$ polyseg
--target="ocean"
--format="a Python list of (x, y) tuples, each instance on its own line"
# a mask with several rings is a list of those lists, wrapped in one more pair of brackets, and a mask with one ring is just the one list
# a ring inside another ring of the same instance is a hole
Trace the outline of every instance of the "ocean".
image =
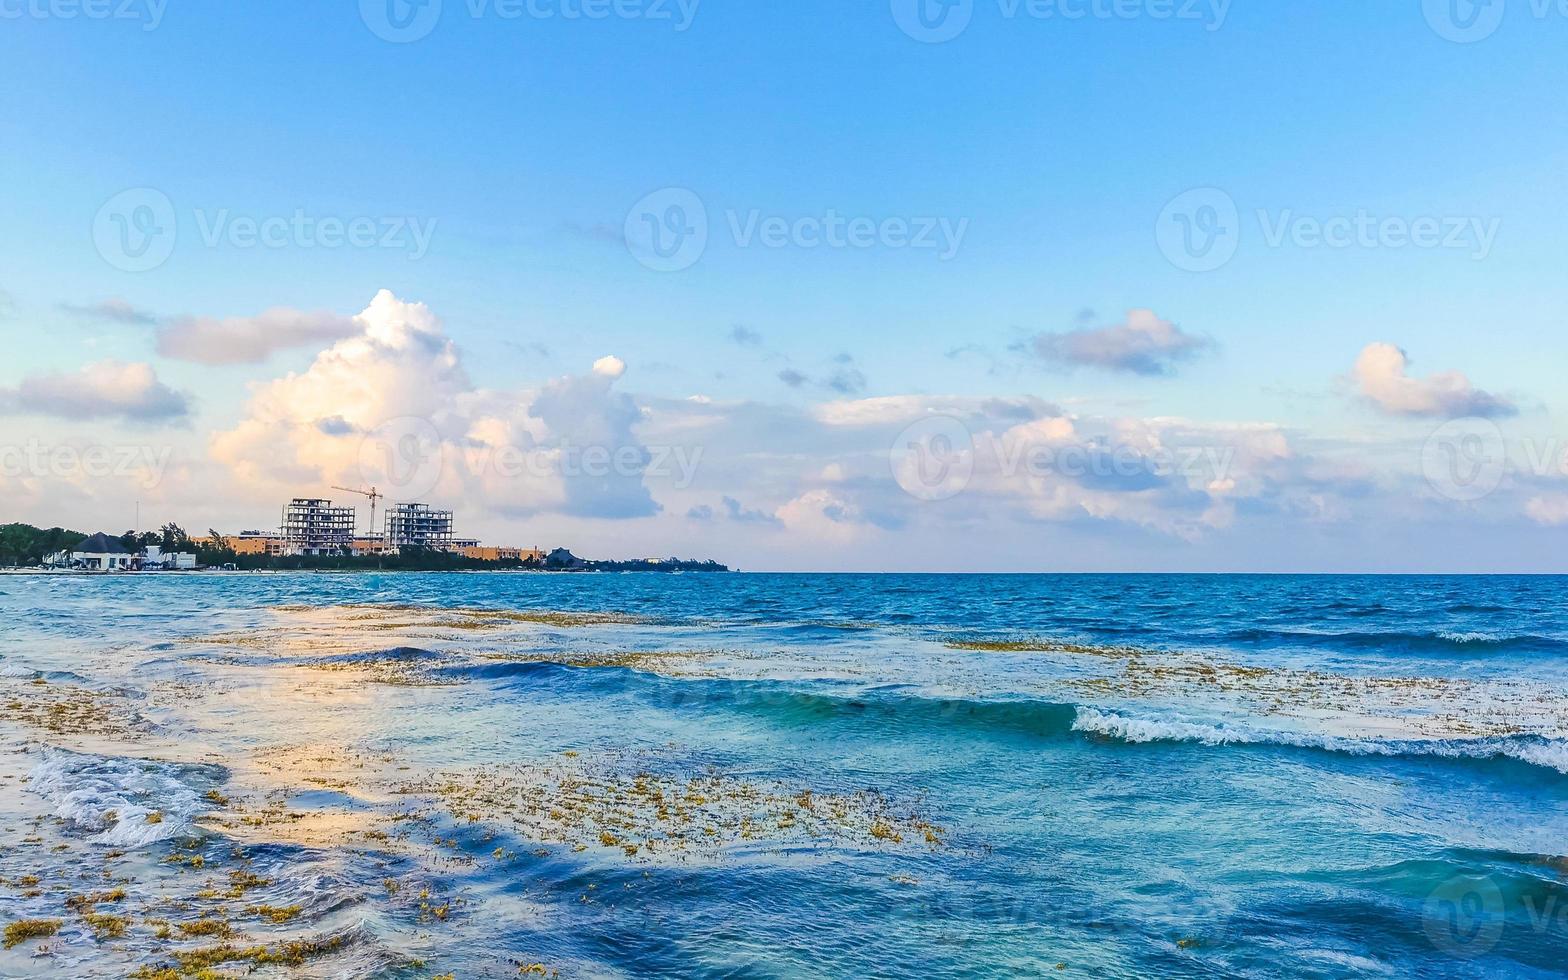
[(0, 575), (0, 780), (1, 977), (602, 977), (1535, 977), (1568, 973), (1568, 581), (1546, 577), (262, 574)]

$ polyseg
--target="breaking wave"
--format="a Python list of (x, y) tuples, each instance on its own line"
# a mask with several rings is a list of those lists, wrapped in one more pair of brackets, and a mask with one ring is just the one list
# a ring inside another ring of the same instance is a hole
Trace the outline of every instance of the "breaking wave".
[(1127, 743), (1186, 742), (1212, 746), (1245, 745), (1276, 745), (1368, 756), (1423, 756), (1452, 759), (1481, 760), (1508, 759), (1568, 775), (1568, 741), (1540, 736), (1521, 736), (1468, 739), (1383, 739), (1358, 738), (1306, 732), (1267, 731), (1242, 725), (1212, 724), (1166, 719), (1147, 719), (1086, 707), (1079, 707), (1072, 725), (1074, 731), (1115, 739)]
[(185, 834), (191, 829), (192, 821), (209, 808), (201, 795), (221, 782), (226, 774), (218, 767), (167, 764), (145, 760), (117, 758), (50, 750), (31, 773), (30, 790), (44, 798), (71, 829), (87, 834), (92, 841), (122, 847), (138, 847)]
[(1558, 637), (1527, 633), (1494, 633), (1471, 630), (1402, 631), (1324, 630), (1317, 629), (1249, 627), (1228, 632), (1222, 637), (1223, 641), (1247, 645), (1271, 645), (1286, 644), (1372, 650), (1444, 654), (1491, 652), (1568, 653), (1568, 642)]

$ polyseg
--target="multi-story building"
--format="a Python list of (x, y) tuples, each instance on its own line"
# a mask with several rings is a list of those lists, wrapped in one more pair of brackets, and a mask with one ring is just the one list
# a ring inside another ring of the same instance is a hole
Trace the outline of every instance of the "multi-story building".
[(542, 563), (545, 557), (545, 553), (538, 549), (528, 549), (500, 546), (485, 546), (475, 543), (470, 546), (466, 544), (456, 550), (468, 559), (484, 561), (531, 561)]
[(389, 556), (398, 554), (397, 548), (391, 545), (379, 536), (375, 537), (357, 536), (353, 541), (352, 547), (354, 556)]
[(449, 510), (436, 510), (422, 503), (398, 503), (390, 506), (385, 515), (384, 542), (391, 548), (415, 547), (430, 550), (450, 551), (453, 546), (453, 512)]
[(355, 535), (355, 511), (353, 507), (333, 507), (331, 500), (319, 498), (295, 498), (284, 508), (281, 532), (287, 554), (300, 555), (339, 555), (352, 548)]
[(227, 535), (215, 538), (209, 536), (193, 538), (192, 543), (200, 547), (226, 548), (241, 556), (280, 556), (287, 553), (287, 544), (284, 539), (275, 533), (252, 530), (246, 530), (237, 535)]

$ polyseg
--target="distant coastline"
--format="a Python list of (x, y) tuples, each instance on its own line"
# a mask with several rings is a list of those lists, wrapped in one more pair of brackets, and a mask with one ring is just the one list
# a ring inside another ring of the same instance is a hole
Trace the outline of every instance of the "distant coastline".
[[(178, 525), (168, 524), (158, 532), (127, 532), (117, 538), (105, 534), (90, 535), (59, 527), (45, 529), (22, 523), (0, 524), (0, 572), (36, 574), (95, 575), (310, 571), (337, 573), (463, 571), (530, 571), (546, 573), (623, 572), (687, 573), (731, 572), (728, 567), (715, 561), (675, 558), (596, 560), (580, 558), (564, 548), (528, 553), (525, 557), (481, 558), (455, 551), (407, 546), (388, 554), (261, 554), (236, 552), (222, 535), (193, 540)], [(81, 553), (83, 547), (113, 549), (112, 562)], [(178, 555), (191, 559), (184, 564), (171, 565), (158, 559)]]

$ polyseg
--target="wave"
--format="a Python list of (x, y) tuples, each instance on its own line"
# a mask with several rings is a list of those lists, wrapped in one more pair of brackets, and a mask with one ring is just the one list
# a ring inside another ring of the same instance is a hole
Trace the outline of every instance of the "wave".
[(726, 710), (764, 716), (772, 724), (797, 726), (826, 722), (866, 724), (890, 728), (953, 726), (1055, 737), (1069, 733), (1077, 705), (1025, 698), (942, 698), (902, 684), (871, 688), (846, 682), (842, 691), (826, 693), (819, 688), (836, 682), (812, 681), (817, 690), (805, 690), (790, 682), (715, 678), (673, 678), (624, 667), (587, 667), (555, 662), (524, 661), (465, 666), (450, 672), (471, 678), (546, 686), (561, 694), (580, 695), (622, 694), (667, 711)]
[(1088, 707), (1079, 707), (1072, 724), (1072, 730), (1133, 744), (1156, 742), (1185, 742), (1213, 746), (1246, 745), (1274, 745), (1369, 756), (1416, 756), (1483, 761), (1503, 759), (1568, 774), (1568, 741), (1532, 735), (1465, 739), (1390, 739), (1358, 738), (1317, 733), (1264, 730), (1243, 725), (1203, 723), (1168, 719), (1144, 719)]
[[(465, 676), (512, 683), (566, 697), (624, 696), (669, 712), (725, 711), (756, 716), (775, 727), (808, 727), (821, 724), (867, 727), (894, 732), (966, 729), (980, 733), (1049, 738), (1077, 735), (1110, 738), (1124, 743), (1181, 742), (1212, 746), (1276, 746), (1369, 756), (1442, 758), (1483, 762), (1505, 760), (1568, 775), (1568, 741), (1534, 734), (1467, 739), (1396, 739), (1268, 729), (1241, 723), (1219, 723), (1172, 718), (1144, 718), (1091, 706), (1018, 696), (946, 698), (906, 684), (868, 688), (853, 682), (813, 681), (814, 690), (785, 681), (668, 677), (625, 667), (586, 667), (554, 662), (498, 662), (456, 669)], [(838, 692), (821, 688), (842, 683)]]
[(1568, 652), (1568, 640), (1538, 634), (1451, 630), (1419, 631), (1400, 630), (1380, 631), (1349, 630), (1345, 631), (1317, 630), (1306, 628), (1279, 628), (1250, 627), (1227, 632), (1218, 638), (1224, 642), (1244, 644), (1291, 644), (1320, 645), (1358, 649), (1399, 650), (1441, 654), (1474, 653), (1483, 650), (1503, 652)]
[(211, 808), (203, 799), (203, 792), (220, 784), (227, 774), (220, 767), (176, 764), (49, 750), (43, 760), (31, 771), (28, 789), (44, 798), (69, 827), (88, 834), (90, 840), (119, 847), (137, 847), (187, 834), (195, 818)]

